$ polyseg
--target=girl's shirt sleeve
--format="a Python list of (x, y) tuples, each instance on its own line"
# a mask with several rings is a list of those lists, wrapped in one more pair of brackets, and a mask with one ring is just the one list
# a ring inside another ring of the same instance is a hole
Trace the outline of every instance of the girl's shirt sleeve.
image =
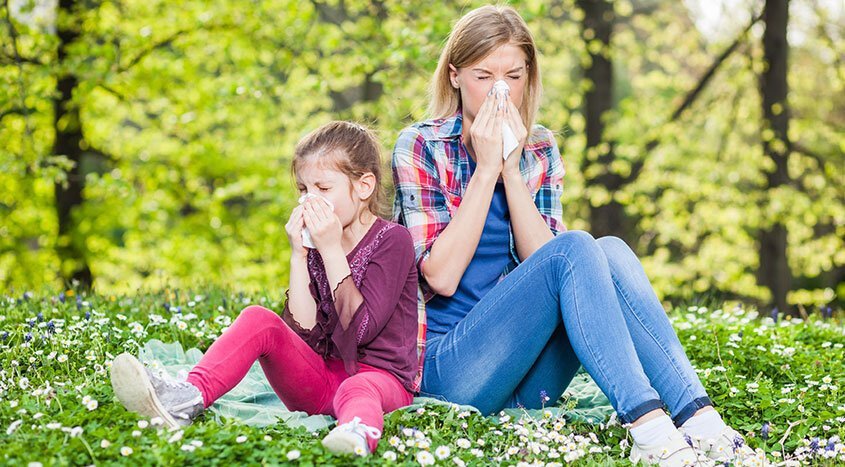
[(386, 232), (373, 253), (361, 280), (360, 287), (356, 287), (352, 276), (347, 276), (334, 290), (334, 306), (339, 319), (331, 333), (332, 340), (339, 353), (348, 374), (355, 374), (358, 369), (359, 349), (365, 346), (380, 334), (396, 310), (414, 261), (411, 236), (404, 228), (392, 228)]

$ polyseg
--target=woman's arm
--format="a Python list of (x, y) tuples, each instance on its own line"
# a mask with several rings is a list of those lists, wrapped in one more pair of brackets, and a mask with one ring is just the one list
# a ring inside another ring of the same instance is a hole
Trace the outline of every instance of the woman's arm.
[(526, 259), (554, 236), (548, 225), (540, 214), (520, 173), (516, 170), (516, 173), (508, 172), (503, 174), (507, 201), (516, 250), (521, 262)]
[[(546, 156), (549, 164), (546, 176), (537, 196), (544, 200), (542, 204), (545, 208), (543, 213), (535, 203), (520, 171), (519, 162), (520, 157), (509, 157), (504, 165), (502, 175), (505, 185), (506, 195), (515, 245), (520, 262), (526, 259), (559, 232), (565, 229), (561, 220), (560, 200), (562, 193), (562, 185), (563, 169), (553, 136), (550, 131), (547, 137), (551, 139)], [(509, 101), (509, 111), (506, 118), (520, 142), (515, 155), (521, 155), (528, 136), (516, 107)]]

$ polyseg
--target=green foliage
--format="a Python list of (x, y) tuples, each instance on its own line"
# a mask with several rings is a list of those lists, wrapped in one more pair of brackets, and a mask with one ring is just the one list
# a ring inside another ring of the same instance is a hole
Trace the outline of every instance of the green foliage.
[[(436, 3), (345, 1), (175, 2), (96, 2), (58, 13), (58, 25), (79, 33), (62, 61), (49, 23), (32, 23), (0, 6), (0, 252), (0, 285), (18, 290), (57, 286), (64, 266), (56, 248), (69, 242), (80, 245), (100, 291), (115, 292), (212, 282), (252, 291), (286, 285), (288, 248), (283, 227), (295, 197), (288, 164), (295, 143), (305, 132), (330, 119), (356, 119), (377, 128), (387, 155), (401, 127), (425, 117), (427, 84), (450, 26), (464, 12), (484, 2)], [(530, 25), (540, 49), (545, 96), (538, 121), (556, 131), (567, 170), (564, 199), (567, 226), (586, 230), (587, 208), (617, 199), (638, 222), (636, 247), (662, 298), (679, 300), (708, 292), (765, 301), (769, 291), (757, 285), (757, 231), (781, 220), (789, 229), (789, 263), (797, 279), (790, 301), (808, 306), (828, 304), (844, 293), (841, 272), (845, 266), (845, 134), (845, 70), (841, 61), (843, 42), (834, 17), (821, 6), (806, 7), (818, 18), (818, 27), (801, 26), (803, 41), (792, 45), (789, 107), (793, 148), (789, 170), (796, 184), (774, 191), (762, 192), (769, 163), (762, 153), (762, 141), (772, 137), (762, 128), (756, 79), (763, 67), (760, 29), (755, 26), (681, 118), (670, 123), (670, 115), (732, 38), (711, 41), (698, 32), (682, 2), (660, 2), (643, 10), (627, 0), (613, 2), (618, 17), (610, 50), (616, 81), (614, 110), (608, 114), (606, 136), (618, 160), (596, 171), (626, 175), (641, 161), (644, 169), (634, 182), (614, 194), (600, 187), (585, 190), (580, 164), (610, 147), (585, 152), (583, 101), (588, 84), (580, 72), (598, 43), (581, 35), (583, 12), (568, 0), (561, 2), (530, 1), (513, 3)], [(78, 225), (68, 238), (59, 238), (53, 189), (67, 180), (67, 159), (51, 149), (57, 127), (81, 125), (83, 136), (84, 203), (73, 212)], [(53, 121), (57, 79), (72, 73), (78, 81), (71, 104), (79, 110), (79, 121)]]

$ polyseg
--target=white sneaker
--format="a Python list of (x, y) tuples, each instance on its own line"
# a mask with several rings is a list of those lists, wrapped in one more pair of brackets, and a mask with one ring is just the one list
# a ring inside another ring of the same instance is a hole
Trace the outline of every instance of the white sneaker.
[(690, 445), (679, 431), (675, 430), (668, 440), (664, 443), (657, 445), (641, 445), (635, 442), (633, 443), (629, 458), (635, 464), (639, 462), (649, 465), (656, 465), (670, 467), (705, 466), (710, 466), (714, 463), (708, 459)]
[(688, 439), (692, 446), (704, 453), (710, 459), (717, 462), (730, 462), (756, 456), (755, 451), (750, 448), (745, 442), (744, 437), (731, 427), (726, 426), (715, 439), (702, 439), (699, 437), (694, 437), (685, 432), (683, 427), (679, 428), (680, 432)]
[(341, 454), (354, 454), (360, 456), (366, 456), (370, 454), (368, 443), (368, 437), (378, 439), (382, 434), (380, 430), (361, 423), (360, 417), (354, 417), (352, 421), (337, 426), (329, 432), (327, 436), (323, 438), (322, 443), (325, 448), (334, 453)]
[(188, 425), (204, 411), (203, 397), (198, 388), (185, 381), (176, 381), (163, 374), (156, 374), (147, 368), (135, 357), (127, 353), (122, 353), (114, 359), (111, 369), (111, 382), (115, 395), (126, 409), (150, 418), (159, 417), (172, 429)]

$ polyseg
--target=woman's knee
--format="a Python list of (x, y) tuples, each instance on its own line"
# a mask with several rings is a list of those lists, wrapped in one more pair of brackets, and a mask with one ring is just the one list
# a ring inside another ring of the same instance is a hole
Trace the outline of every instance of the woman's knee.
[(564, 232), (556, 236), (549, 242), (549, 246), (552, 251), (546, 252), (551, 254), (560, 253), (571, 259), (576, 257), (601, 258), (603, 254), (596, 241), (589, 232), (573, 230)]
[(630, 267), (638, 265), (639, 261), (633, 251), (624, 240), (615, 236), (604, 236), (595, 241), (604, 253), (611, 267), (629, 266)]

